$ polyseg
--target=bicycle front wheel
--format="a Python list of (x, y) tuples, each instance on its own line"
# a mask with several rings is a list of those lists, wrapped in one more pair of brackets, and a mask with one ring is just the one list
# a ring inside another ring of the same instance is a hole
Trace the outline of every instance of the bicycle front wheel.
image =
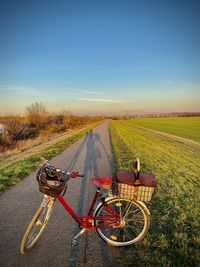
[[(94, 216), (99, 218), (95, 221), (96, 227), (100, 226), (96, 230), (100, 237), (105, 241), (110, 244), (114, 246), (128, 246), (140, 242), (144, 238), (148, 231), (150, 222), (149, 211), (146, 206), (137, 201), (133, 201), (125, 199), (119, 198), (114, 198), (107, 201), (96, 209)], [(113, 210), (116, 215), (120, 220), (120, 225), (113, 224), (113, 222), (109, 222), (106, 218), (110, 218), (110, 212), (107, 210)]]
[(22, 254), (24, 254), (28, 251), (31, 250), (36, 243), (41, 234), (46, 226), (49, 219), (52, 213), (54, 205), (55, 205), (55, 199), (51, 197), (47, 197), (47, 199), (45, 200), (45, 204), (40, 206), (39, 208), (32, 219), (26, 231), (22, 240), (20, 249)]

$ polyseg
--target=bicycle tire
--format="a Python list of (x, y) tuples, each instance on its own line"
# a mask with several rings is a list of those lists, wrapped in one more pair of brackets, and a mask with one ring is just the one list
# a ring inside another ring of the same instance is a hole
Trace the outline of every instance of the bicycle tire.
[[(105, 203), (110, 207), (119, 213), (119, 218), (122, 219), (121, 225), (117, 227), (113, 224), (113, 228), (97, 228), (96, 230), (99, 236), (105, 241), (111, 245), (116, 246), (127, 246), (138, 243), (144, 238), (148, 231), (150, 223), (150, 213), (147, 207), (142, 203), (138, 201), (133, 201), (126, 199), (113, 197), (113, 198), (106, 200)], [(99, 205), (94, 212), (94, 217), (105, 218), (107, 212), (104, 204)], [(105, 226), (109, 224), (109, 222), (102, 221), (98, 219), (99, 220), (95, 220), (95, 226)], [(126, 206), (128, 210), (129, 204), (130, 206), (127, 214), (125, 214), (126, 210)], [(112, 227), (112, 221), (110, 225)], [(123, 206), (125, 208), (123, 211)], [(122, 213), (124, 215), (124, 219), (123, 217)]]
[[(33, 247), (36, 243), (46, 226), (51, 216), (55, 203), (55, 199), (51, 197), (48, 197), (48, 199), (45, 205), (46, 206), (40, 206), (38, 210), (36, 212), (26, 230), (21, 243), (20, 250), (22, 254), (24, 254), (32, 249)], [(36, 229), (36, 234), (34, 235), (35, 234), (30, 231), (34, 231), (34, 226)], [(31, 238), (31, 234), (33, 234), (33, 236), (32, 240), (28, 240)], [(29, 245), (29, 241), (31, 241), (30, 243)]]

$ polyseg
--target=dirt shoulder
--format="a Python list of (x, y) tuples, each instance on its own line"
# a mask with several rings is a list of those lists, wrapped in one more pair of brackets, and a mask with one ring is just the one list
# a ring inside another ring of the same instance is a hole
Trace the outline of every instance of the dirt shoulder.
[(12, 156), (6, 157), (5, 159), (1, 159), (0, 164), (0, 169), (1, 169), (14, 163), (18, 161), (23, 160), (32, 155), (35, 153), (39, 152), (44, 149), (61, 141), (81, 131), (89, 126), (90, 125), (85, 125), (85, 126), (78, 129), (74, 129), (69, 131), (66, 133), (64, 133), (52, 140), (50, 140), (46, 142), (35, 146), (31, 148), (21, 152)]

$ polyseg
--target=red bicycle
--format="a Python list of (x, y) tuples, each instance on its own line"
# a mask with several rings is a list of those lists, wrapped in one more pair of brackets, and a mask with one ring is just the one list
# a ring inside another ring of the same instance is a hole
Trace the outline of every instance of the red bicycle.
[(108, 243), (114, 246), (126, 246), (134, 244), (142, 240), (147, 233), (149, 228), (150, 217), (150, 213), (145, 204), (141, 201), (132, 200), (119, 197), (120, 196), (106, 195), (101, 193), (101, 188), (105, 189), (109, 189), (112, 183), (112, 178), (108, 177), (96, 178), (90, 179), (97, 187), (92, 203), (86, 216), (78, 216), (64, 199), (63, 196), (67, 188), (67, 181), (71, 178), (82, 177), (84, 176), (75, 171), (69, 172), (58, 169), (46, 162), (45, 162), (38, 172), (37, 177), (40, 191), (44, 194), (44, 198), (40, 206), (29, 225), (25, 233), (21, 243), (21, 253), (24, 254), (28, 251), (30, 251), (36, 243), (46, 226), (51, 216), (56, 201), (59, 201), (66, 211), (80, 226), (81, 230), (72, 240), (72, 245), (77, 245), (77, 239), (87, 230), (96, 230), (101, 238)]

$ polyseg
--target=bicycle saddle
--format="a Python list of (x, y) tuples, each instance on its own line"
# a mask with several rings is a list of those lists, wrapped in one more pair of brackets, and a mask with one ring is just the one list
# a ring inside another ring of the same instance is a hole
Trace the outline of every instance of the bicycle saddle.
[(104, 189), (109, 189), (112, 183), (112, 178), (110, 177), (102, 177), (100, 178), (92, 178), (91, 181), (96, 185), (99, 187), (103, 188)]

